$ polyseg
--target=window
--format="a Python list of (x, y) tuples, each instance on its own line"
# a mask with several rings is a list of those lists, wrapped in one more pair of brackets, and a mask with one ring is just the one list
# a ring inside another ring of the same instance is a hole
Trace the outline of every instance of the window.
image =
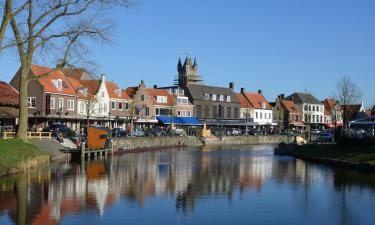
[(129, 108), (129, 103), (126, 102), (125, 105), (126, 110), (130, 109)]
[(224, 95), (220, 95), (220, 101), (224, 101)]
[(177, 115), (180, 116), (181, 116), (181, 112), (182, 111), (178, 110)]
[(220, 105), (219, 106), (219, 114), (218, 112), (219, 116), (220, 117), (224, 117), (224, 107)]
[(103, 90), (101, 94), (102, 98), (106, 97), (105, 96), (105, 94)]
[(103, 104), (101, 103), (99, 103), (99, 113), (101, 114), (103, 111)]
[(191, 111), (189, 109), (187, 112), (187, 116), (190, 117), (191, 117)]
[(304, 111), (307, 111), (308, 108), (307, 107), (309, 106), (305, 105), (304, 106)]
[(167, 103), (167, 96), (157, 96), (157, 102), (160, 103)]
[(209, 112), (209, 107), (207, 104), (205, 107), (205, 117), (208, 118), (210, 117)]
[(74, 100), (68, 100), (67, 103), (67, 110), (73, 111), (74, 109)]
[(59, 103), (58, 107), (59, 106), (58, 108), (61, 112), (63, 110), (64, 104), (64, 99), (63, 98), (59, 98)]
[(85, 112), (85, 103), (82, 101), (80, 101), (79, 106), (80, 104), (80, 109), (79, 110), (80, 114), (84, 114)]
[(149, 116), (150, 114), (150, 109), (151, 108), (147, 107), (145, 109), (145, 116)]
[(115, 110), (116, 108), (116, 102), (112, 101), (111, 102), (111, 106), (112, 110)]
[(59, 79), (57, 81), (57, 87), (58, 91), (61, 91), (62, 89), (62, 81), (63, 80)]
[(177, 103), (181, 105), (187, 105), (188, 103), (188, 98), (186, 97), (178, 97), (177, 99)]
[(233, 108), (229, 107), (227, 109), (227, 118), (231, 119), (229, 118), (231, 118), (231, 109)]
[(258, 119), (258, 112), (256, 112), (256, 119)]
[(234, 118), (239, 118), (239, 111), (238, 107), (235, 107), (234, 110)]
[(217, 106), (213, 106), (212, 111), (213, 109), (212, 116), (214, 118), (218, 117), (217, 116), (217, 109), (218, 111)]
[(50, 98), (50, 109), (55, 109), (55, 98)]
[(308, 106), (308, 111), (311, 111), (311, 105)]
[(226, 96), (226, 100), (227, 102), (231, 102), (231, 96)]
[(260, 111), (260, 119), (262, 119), (263, 115), (262, 111), (261, 113)]
[(28, 108), (36, 108), (36, 97), (28, 97)]
[(216, 101), (217, 99), (217, 98), (216, 94), (212, 94), (212, 101)]
[(119, 102), (118, 109), (121, 110), (123, 109), (123, 103), (121, 102)]
[(312, 109), (312, 111), (315, 111), (315, 106), (313, 106)]
[(182, 117), (186, 117), (186, 110), (183, 110), (182, 113)]
[(104, 103), (104, 112), (108, 111), (107, 110), (107, 103)]
[(142, 103), (145, 99), (145, 97), (142, 93), (141, 98)]
[(198, 105), (196, 106), (197, 110), (196, 108), (197, 113), (197, 117), (200, 118), (201, 116), (201, 105)]
[(203, 94), (204, 100), (209, 100), (210, 96), (209, 94), (205, 93)]

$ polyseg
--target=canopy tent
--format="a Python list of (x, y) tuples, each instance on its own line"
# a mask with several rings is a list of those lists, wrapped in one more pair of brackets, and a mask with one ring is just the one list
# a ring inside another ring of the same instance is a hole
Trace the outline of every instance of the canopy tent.
[[(202, 125), (198, 119), (199, 118), (193, 117), (173, 117), (173, 123), (177, 125), (188, 125), (193, 126)], [(158, 116), (156, 117), (159, 122), (163, 124), (171, 124), (172, 120), (172, 117), (170, 116)]]

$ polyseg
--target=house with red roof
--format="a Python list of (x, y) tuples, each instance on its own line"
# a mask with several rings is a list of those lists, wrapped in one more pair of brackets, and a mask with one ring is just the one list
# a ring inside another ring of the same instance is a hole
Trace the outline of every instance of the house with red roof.
[(277, 123), (278, 128), (280, 132), (287, 129), (290, 130), (298, 130), (304, 127), (304, 124), (302, 120), (302, 112), (299, 108), (293, 101), (285, 99), (283, 93), (276, 98), (275, 105), (273, 109), (274, 122)]
[[(59, 70), (54, 70), (47, 67), (36, 65), (32, 65), (30, 71), (30, 76), (41, 76), (41, 78), (29, 82), (28, 89), (29, 127), (39, 128), (43, 128), (49, 124), (58, 122), (62, 123), (66, 123), (67, 126), (74, 130), (77, 128), (77, 94), (65, 75)], [(15, 89), (19, 90), (20, 70), (14, 76), (10, 83)], [(50, 74), (47, 76), (43, 76), (46, 74)]]
[(19, 94), (17, 90), (7, 83), (2, 81), (0, 81), (0, 126), (12, 126), (16, 125), (16, 118), (18, 118), (18, 110)]
[(238, 100), (239, 99), (241, 106), (241, 118), (246, 118), (246, 117), (250, 118), (252, 122), (256, 125), (275, 125), (273, 122), (273, 109), (269, 103), (265, 98), (263, 95), (261, 90), (259, 90), (255, 93), (251, 92), (246, 92), (244, 88), (241, 88), (241, 92), (237, 95)]
[(337, 104), (336, 100), (332, 98), (327, 98), (322, 101), (322, 102), (324, 105), (324, 124), (329, 128), (331, 128), (341, 126), (343, 125), (342, 108), (339, 104)]

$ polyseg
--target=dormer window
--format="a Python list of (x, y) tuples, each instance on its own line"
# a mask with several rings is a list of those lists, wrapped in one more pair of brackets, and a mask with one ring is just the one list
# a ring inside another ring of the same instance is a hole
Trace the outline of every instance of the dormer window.
[(227, 102), (231, 102), (231, 96), (226, 96), (226, 100)]
[(212, 101), (216, 101), (217, 99), (217, 95), (216, 94), (212, 94)]
[(121, 97), (121, 89), (116, 89), (115, 92), (117, 96)]
[(206, 93), (203, 94), (204, 100), (209, 100), (210, 99), (210, 95)]
[(157, 96), (157, 102), (160, 103), (167, 103), (167, 96)]
[(220, 101), (224, 101), (224, 95), (220, 95)]
[(58, 80), (52, 80), (52, 82), (55, 86), (58, 91), (61, 91), (63, 86), (63, 81), (60, 79), (56, 79)]
[(262, 109), (265, 109), (266, 108), (266, 104), (267, 103), (263, 102), (262, 102), (261, 106), (262, 104)]

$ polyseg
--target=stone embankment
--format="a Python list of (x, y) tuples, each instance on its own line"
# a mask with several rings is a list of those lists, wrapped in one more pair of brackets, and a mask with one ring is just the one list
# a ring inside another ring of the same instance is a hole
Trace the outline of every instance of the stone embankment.
[(283, 144), (276, 148), (275, 147), (274, 155), (285, 155), (290, 156), (307, 161), (315, 163), (323, 164), (332, 166), (336, 166), (367, 172), (375, 172), (375, 147), (367, 146), (367, 147), (351, 145), (325, 144), (314, 144), (300, 145), (302, 146), (291, 144), (292, 145)]
[(202, 138), (189, 136), (181, 137), (155, 137), (151, 138), (147, 137), (120, 138), (114, 139), (114, 145), (116, 150), (130, 151), (140, 149), (153, 149), (175, 147), (191, 147), (204, 146), (227, 145), (241, 145), (264, 144), (277, 144), (283, 142), (288, 143), (288, 139), (287, 136), (271, 135), (269, 136), (228, 136), (220, 138), (215, 137), (207, 138)]

